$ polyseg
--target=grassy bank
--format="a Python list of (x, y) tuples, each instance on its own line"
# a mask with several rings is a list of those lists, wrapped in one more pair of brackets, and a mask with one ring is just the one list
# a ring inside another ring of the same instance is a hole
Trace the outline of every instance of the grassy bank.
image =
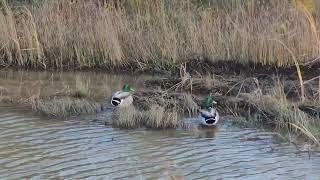
[(263, 0), (249, 1), (237, 0), (225, 2), (220, 0), (206, 1), (200, 3), (196, 1), (163, 0), (145, 1), (140, 0), (115, 3), (95, 0), (85, 1), (57, 0), (33, 1), (33, 3), (9, 3), (5, 0), (0, 0), (0, 66), (19, 66), (37, 68), (89, 68), (93, 67), (134, 69), (142, 71), (147, 70), (167, 70), (189, 60), (197, 60), (206, 59), (213, 62), (218, 60), (231, 61), (245, 64), (249, 62), (280, 66), (307, 63), (318, 57), (320, 48), (318, 31), (319, 27), (320, 12), (313, 10), (319, 8), (319, 4), (312, 1)]

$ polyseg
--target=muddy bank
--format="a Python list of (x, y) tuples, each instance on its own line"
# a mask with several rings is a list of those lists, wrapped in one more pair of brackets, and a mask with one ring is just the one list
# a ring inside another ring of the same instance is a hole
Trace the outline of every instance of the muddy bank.
[[(269, 75), (276, 75), (282, 77), (286, 77), (289, 79), (296, 79), (296, 66), (292, 65), (283, 66), (267, 65), (259, 63), (247, 62), (245, 64), (232, 61), (218, 60), (220, 61), (213, 61), (207, 58), (198, 57), (198, 58), (191, 59), (181, 64), (186, 66), (188, 72), (193, 73), (199, 73), (203, 74), (205, 72), (213, 73), (219, 75), (237, 75), (252, 76), (261, 77)], [(315, 59), (303, 64), (300, 64), (300, 68), (302, 72), (303, 77), (308, 79), (314, 77), (319, 76), (320, 64), (320, 59)]]
[[(280, 66), (272, 65), (268, 65), (256, 62), (250, 62), (240, 63), (236, 61), (226, 60), (214, 60), (207, 58), (198, 56), (194, 58), (184, 60), (169, 64), (164, 63), (160, 66), (157, 64), (149, 64), (142, 68), (141, 69), (141, 64), (127, 64), (104, 66), (92, 66), (88, 67), (74, 66), (69, 66), (57, 68), (48, 66), (44, 69), (40, 67), (29, 67), (7, 66), (0, 64), (0, 70), (4, 70), (11, 69), (16, 71), (23, 70), (43, 71), (54, 72), (68, 71), (83, 72), (106, 72), (116, 74), (132, 74), (137, 75), (141, 74), (156, 75), (164, 75), (178, 77), (181, 67), (182, 66), (186, 67), (187, 71), (192, 74), (203, 74), (230, 75), (254, 76), (261, 78), (267, 77), (271, 75), (275, 75), (289, 79), (294, 80), (297, 78), (297, 71), (295, 65)], [(319, 76), (320, 64), (320, 59), (314, 59), (316, 60), (311, 60), (299, 65), (304, 79), (310, 79)]]

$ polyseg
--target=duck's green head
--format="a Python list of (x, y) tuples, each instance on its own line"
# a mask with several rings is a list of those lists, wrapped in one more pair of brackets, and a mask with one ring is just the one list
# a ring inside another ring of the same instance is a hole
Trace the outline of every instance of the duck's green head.
[(201, 108), (206, 109), (212, 107), (212, 104), (215, 103), (216, 103), (213, 99), (211, 95), (208, 96), (202, 100), (201, 104)]
[(122, 90), (124, 92), (129, 92), (131, 89), (129, 85), (129, 83), (128, 85), (127, 83), (123, 85)]

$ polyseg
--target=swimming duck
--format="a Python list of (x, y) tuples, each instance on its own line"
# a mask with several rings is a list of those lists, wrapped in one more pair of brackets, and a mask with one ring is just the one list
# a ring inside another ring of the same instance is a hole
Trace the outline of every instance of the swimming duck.
[(124, 84), (122, 88), (122, 91), (118, 91), (114, 93), (111, 99), (111, 103), (113, 106), (126, 107), (131, 105), (133, 101), (133, 98), (131, 92), (130, 94), (131, 89), (129, 85), (130, 84)]
[(216, 103), (213, 99), (211, 95), (209, 95), (203, 100), (201, 104), (201, 108), (199, 111), (199, 113), (198, 118), (201, 124), (207, 126), (215, 126), (219, 120), (219, 115), (216, 109), (212, 107), (212, 104), (216, 104)]

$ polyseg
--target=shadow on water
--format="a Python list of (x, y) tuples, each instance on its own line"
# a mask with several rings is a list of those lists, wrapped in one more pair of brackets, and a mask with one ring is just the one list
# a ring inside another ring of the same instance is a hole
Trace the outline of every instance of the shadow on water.
[[(265, 132), (256, 129), (233, 127), (224, 119), (217, 129), (197, 128), (189, 130), (151, 130), (147, 129), (125, 130), (106, 126), (99, 120), (100, 114), (91, 116), (66, 120), (48, 120), (11, 106), (0, 105), (0, 179), (11, 179), (32, 178), (36, 179), (59, 178), (74, 178), (78, 179), (103, 177), (111, 179), (115, 178), (130, 179), (165, 179), (169, 177), (192, 179), (216, 178), (249, 179), (282, 178), (287, 179), (300, 178), (317, 178), (320, 174), (320, 156), (316, 153), (309, 159), (307, 154), (301, 153), (297, 154), (296, 148), (288, 143), (279, 141), (273, 133)], [(101, 99), (109, 96), (111, 92), (121, 87), (124, 82), (134, 82), (137, 90), (145, 77), (110, 75), (99, 73), (63, 73), (53, 74), (45, 72), (34, 73), (30, 72), (0, 72), (0, 85), (8, 89), (8, 93), (22, 95), (29, 95), (40, 89), (40, 93), (47, 94), (58, 91), (64, 87), (75, 88), (78, 81), (88, 84), (88, 88), (94, 98)], [(110, 113), (105, 113), (105, 118), (110, 118)]]

